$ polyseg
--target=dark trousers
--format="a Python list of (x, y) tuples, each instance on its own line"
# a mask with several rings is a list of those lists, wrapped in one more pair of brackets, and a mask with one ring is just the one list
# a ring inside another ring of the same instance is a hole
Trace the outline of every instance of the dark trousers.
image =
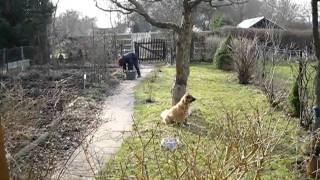
[(141, 73), (139, 68), (138, 61), (137, 59), (131, 59), (128, 63), (128, 70), (133, 70), (133, 66), (134, 66), (137, 72), (138, 76), (141, 76)]

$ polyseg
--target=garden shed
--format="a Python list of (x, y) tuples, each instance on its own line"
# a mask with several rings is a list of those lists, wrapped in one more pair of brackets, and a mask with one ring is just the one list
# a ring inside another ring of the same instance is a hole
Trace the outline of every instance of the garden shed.
[(258, 17), (249, 19), (246, 19), (241, 22), (237, 25), (237, 28), (251, 28), (268, 29), (279, 29), (284, 30), (284, 28), (272, 21), (263, 16), (262, 17)]

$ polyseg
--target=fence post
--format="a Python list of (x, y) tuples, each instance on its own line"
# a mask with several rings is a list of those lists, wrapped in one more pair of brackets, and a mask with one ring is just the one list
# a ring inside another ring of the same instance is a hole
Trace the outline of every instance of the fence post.
[(1, 62), (2, 66), (2, 73), (5, 74), (7, 72), (8, 68), (8, 66), (6, 64), (6, 48), (4, 48), (3, 51), (2, 64)]
[(194, 40), (194, 34), (192, 34), (191, 44), (190, 55), (190, 61), (189, 59), (190, 62), (194, 60), (193, 57), (194, 59), (194, 47), (195, 49)]
[(120, 53), (122, 57), (123, 54), (123, 44), (120, 44)]
[(163, 52), (163, 59), (166, 59), (167, 55), (167, 49), (165, 40), (162, 41), (162, 46), (163, 50), (162, 48)]
[(113, 61), (117, 61), (118, 56), (117, 41), (117, 36), (115, 32), (113, 32), (112, 37), (112, 42), (113, 48), (112, 46), (113, 52)]
[(140, 60), (139, 49), (138, 43), (136, 42), (134, 42), (134, 49), (135, 53), (138, 58), (138, 60)]
[(24, 47), (23, 46), (19, 47), (21, 48), (21, 60), (24, 60), (25, 59), (24, 52)]
[(172, 34), (171, 38), (172, 37), (171, 41), (170, 50), (171, 55), (170, 60), (170, 65), (173, 65), (174, 64), (174, 60), (175, 56), (174, 58), (175, 50), (175, 33), (173, 30)]

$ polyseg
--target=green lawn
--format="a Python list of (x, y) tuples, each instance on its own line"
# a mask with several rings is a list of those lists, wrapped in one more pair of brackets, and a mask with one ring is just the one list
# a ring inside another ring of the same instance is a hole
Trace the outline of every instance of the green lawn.
[[(276, 65), (274, 75), (274, 83), (275, 83), (277, 87), (281, 88), (281, 89), (290, 91), (296, 78), (297, 78), (299, 68), (297, 63), (284, 63)], [(315, 74), (315, 68), (312, 66), (315, 66), (315, 63), (312, 62), (307, 64), (307, 79), (310, 79), (309, 85), (309, 89), (313, 89), (313, 81)]]
[[(275, 112), (271, 110), (263, 93), (255, 87), (239, 85), (235, 74), (221, 71), (216, 69), (211, 65), (192, 65), (189, 78), (188, 91), (197, 99), (192, 106), (192, 115), (188, 120), (190, 127), (180, 127), (173, 125), (165, 125), (160, 123), (160, 112), (169, 107), (171, 102), (170, 93), (175, 71), (173, 67), (161, 67), (136, 88), (135, 95), (136, 99), (134, 112), (135, 130), (125, 141), (120, 150), (112, 160), (108, 162), (102, 172), (102, 176), (108, 179), (133, 176), (137, 178), (162, 179), (173, 179), (199, 177), (206, 179), (221, 179), (225, 177), (231, 179), (239, 178), (252, 179), (258, 174), (264, 179), (293, 179), (297, 176), (292, 167), (299, 153), (295, 138), (297, 131), (297, 121), (285, 117), (282, 112)], [(177, 150), (173, 151), (162, 150), (160, 146), (160, 140), (165, 137), (175, 137), (179, 139), (181, 144)], [(151, 97), (155, 103), (145, 102)]]

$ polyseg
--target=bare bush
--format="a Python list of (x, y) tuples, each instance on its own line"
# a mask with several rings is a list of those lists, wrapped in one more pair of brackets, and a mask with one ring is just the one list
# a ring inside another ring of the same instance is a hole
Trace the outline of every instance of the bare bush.
[(300, 126), (305, 128), (307, 129), (311, 129), (311, 126), (313, 117), (313, 113), (311, 110), (315, 100), (314, 90), (314, 85), (313, 83), (315, 70), (312, 66), (312, 63), (308, 57), (309, 56), (305, 56), (304, 58), (299, 59), (298, 64), (299, 64), (297, 72), (296, 71), (292, 66), (292, 70), (294, 74), (297, 74), (296, 79), (296, 81), (292, 90), (292, 91), (289, 96), (289, 100), (291, 107), (293, 115), (292, 113), (291, 115), (299, 117), (300, 121)]
[(252, 77), (253, 76), (258, 56), (257, 45), (257, 39), (251, 40), (243, 38), (239, 38), (232, 41), (231, 45), (230, 45), (232, 50), (231, 54), (234, 60), (235, 66), (235, 68), (238, 74), (239, 83), (242, 84), (249, 84)]

